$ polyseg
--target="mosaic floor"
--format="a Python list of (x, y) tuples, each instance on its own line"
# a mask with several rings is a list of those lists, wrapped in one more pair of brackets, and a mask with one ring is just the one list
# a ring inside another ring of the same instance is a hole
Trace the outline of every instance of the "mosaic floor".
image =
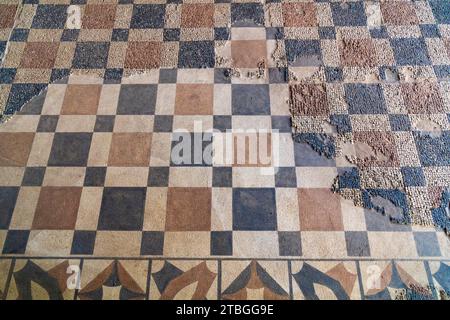
[(0, 106), (2, 122), (0, 129), (0, 299), (449, 299), (450, 287), (450, 1), (246, 1), (108, 0), (5, 0), (0, 5)]

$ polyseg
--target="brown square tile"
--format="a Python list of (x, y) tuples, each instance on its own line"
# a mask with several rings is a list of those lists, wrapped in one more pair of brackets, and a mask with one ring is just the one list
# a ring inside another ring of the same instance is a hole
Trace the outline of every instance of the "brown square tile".
[(310, 27), (317, 26), (317, 16), (316, 8), (314, 3), (283, 3), (282, 8), (284, 23), (285, 27)]
[(14, 26), (15, 13), (16, 13), (17, 6), (15, 5), (0, 5), (0, 29), (11, 28)]
[(427, 82), (419, 82), (415, 83), (406, 83), (402, 84), (401, 89), (402, 94), (405, 105), (409, 113), (420, 114), (440, 113), (444, 112), (444, 105), (441, 97), (439, 92), (439, 88), (437, 83)]
[(64, 115), (96, 115), (99, 103), (100, 96), (102, 87), (101, 85), (68, 85), (65, 94), (63, 102), (61, 114)]
[(373, 131), (359, 131), (353, 133), (354, 139), (355, 149), (358, 165), (365, 167), (370, 167), (374, 166), (381, 167), (395, 167), (399, 166), (399, 162), (395, 140), (391, 132)]
[(211, 188), (169, 188), (168, 191), (167, 202), (166, 225), (166, 231), (211, 231)]
[(186, 3), (182, 5), (181, 18), (181, 27), (190, 28), (209, 27), (213, 27), (214, 23), (214, 4), (186, 4)]
[(412, 2), (400, 1), (388, 1), (380, 3), (381, 10), (384, 22), (389, 25), (415, 25), (419, 23), (414, 7), (414, 5)]
[(377, 66), (377, 58), (374, 45), (370, 39), (343, 39), (339, 44), (339, 48), (341, 61), (344, 66), (357, 67), (373, 67)]
[(82, 24), (82, 28), (89, 29), (113, 29), (114, 25), (116, 10), (116, 5), (112, 4), (89, 4), (85, 6), (85, 9)]
[(26, 46), (21, 59), (20, 67), (25, 68), (36, 68), (43, 69), (47, 68), (49, 69), (54, 67), (59, 45), (58, 42), (27, 42)]
[(207, 84), (177, 84), (176, 88), (175, 107), (175, 115), (211, 115), (213, 110), (213, 85)]
[(305, 115), (310, 116), (329, 115), (329, 108), (327, 98), (326, 87), (322, 84), (298, 84), (290, 86), (290, 105), (293, 116), (298, 116)]
[(33, 142), (34, 138), (34, 133), (0, 133), (0, 166), (9, 167), (9, 166), (16, 167), (22, 167), (26, 166)]
[(41, 190), (36, 210), (33, 221), (32, 228), (35, 229), (61, 230), (68, 229), (74, 229), (75, 227), (82, 189), (81, 187), (43, 187)]
[(239, 68), (257, 68), (260, 63), (267, 60), (267, 56), (266, 41), (254, 40), (239, 40), (231, 42), (231, 53), (233, 66)]
[(340, 202), (340, 197), (338, 194), (334, 193), (328, 188), (300, 188), (298, 192), (299, 214), (300, 218), (300, 230), (305, 231), (343, 231), (343, 226)]
[(162, 47), (161, 42), (151, 41), (146, 42), (129, 42), (128, 47), (126, 52), (125, 63), (125, 68), (135, 69), (158, 68), (161, 62), (161, 49)]
[(149, 164), (151, 143), (152, 137), (150, 133), (114, 133), (112, 137), (111, 148), (110, 148), (108, 164), (110, 166), (120, 166), (118, 167), (127, 166), (133, 167), (148, 166)]

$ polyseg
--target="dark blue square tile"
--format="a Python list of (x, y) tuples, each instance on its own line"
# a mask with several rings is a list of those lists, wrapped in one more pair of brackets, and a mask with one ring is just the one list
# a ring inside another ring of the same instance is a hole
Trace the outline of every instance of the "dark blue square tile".
[(106, 167), (88, 167), (87, 166), (85, 175), (84, 186), (90, 186), (94, 187), (95, 186), (97, 187), (104, 186), (105, 179), (106, 175)]
[(266, 39), (271, 40), (280, 40), (284, 39), (284, 29), (281, 27), (267, 27), (266, 30)]
[(263, 5), (259, 3), (231, 3), (231, 22), (233, 27), (247, 27), (264, 26), (264, 12)]
[(215, 28), (214, 31), (214, 40), (218, 41), (222, 41), (229, 40), (230, 36), (230, 32), (229, 28), (221, 27), (219, 28)]
[(426, 44), (423, 38), (398, 38), (396, 39), (391, 39), (391, 45), (397, 65), (403, 66), (404, 65), (430, 65), (431, 63), (428, 53)]
[(270, 115), (270, 110), (269, 85), (251, 85), (247, 84), (243, 85), (233, 84), (232, 87), (232, 115)]
[(421, 257), (427, 256), (428, 257), (440, 257), (441, 253), (439, 243), (435, 232), (414, 232), (414, 237), (418, 254)]
[(75, 29), (65, 29), (62, 34), (61, 38), (61, 42), (73, 42), (77, 41), (80, 31), (81, 30)]
[(408, 115), (406, 114), (389, 114), (389, 119), (392, 132), (393, 131), (411, 131), (411, 123)]
[(295, 188), (297, 187), (297, 183), (296, 172), (295, 167), (279, 167), (276, 172), (275, 175), (275, 186), (280, 188), (284, 187), (291, 188)]
[(302, 40), (286, 39), (285, 44), (286, 54), (289, 66), (318, 66), (322, 65), (322, 56), (321, 51), (320, 44), (319, 40)]
[(16, 73), (17, 69), (15, 68), (1, 68), (0, 71), (0, 84), (9, 84), (13, 83)]
[(342, 68), (336, 67), (325, 67), (325, 71), (326, 81), (329, 82), (336, 82), (343, 81), (343, 72)]
[(40, 93), (47, 86), (44, 84), (13, 84), (10, 91), (7, 104), (5, 109), (4, 114), (9, 115), (13, 114), (18, 111), (19, 111), (22, 106), (29, 101), (34, 97), (38, 96)]
[(19, 190), (19, 187), (0, 187), (0, 229), (4, 230), (8, 229), (16, 203)]
[(70, 69), (52, 69), (52, 72), (50, 81), (51, 83), (55, 82), (62, 83), (67, 83), (69, 75), (70, 75)]
[(370, 256), (370, 247), (367, 232), (363, 231), (346, 231), (345, 236), (347, 251), (348, 256), (353, 257)]
[(250, 231), (277, 230), (276, 202), (275, 201), (275, 189), (267, 188), (233, 188), (233, 230), (246, 230)]
[(87, 164), (92, 135), (91, 133), (55, 133), (48, 163), (49, 166), (66, 166), (71, 167), (78, 166), (85, 167)]
[(222, 132), (225, 132), (232, 129), (232, 121), (231, 116), (222, 115), (218, 115), (213, 117), (213, 125), (214, 129), (218, 130)]
[(32, 26), (33, 29), (64, 29), (67, 17), (67, 5), (51, 5), (41, 4), (37, 6), (36, 12), (33, 19)]
[(76, 255), (92, 255), (94, 251), (95, 242), (96, 236), (96, 231), (90, 231), (76, 230), (74, 233), (73, 239), (72, 243), (71, 254)]
[(432, 137), (432, 136), (418, 132), (413, 132), (413, 134), (416, 144), (418, 154), (422, 165), (425, 166), (450, 166), (450, 131), (443, 131), (441, 136)]
[(117, 110), (117, 114), (122, 115), (152, 115), (155, 111), (157, 91), (157, 86), (152, 84), (133, 84), (129, 85), (122, 85), (120, 91), (118, 105)]
[(335, 162), (334, 158), (336, 153), (336, 146), (333, 137), (325, 134), (307, 133), (302, 133), (293, 135), (294, 143), (294, 153), (296, 166), (335, 166)]
[(213, 68), (215, 64), (215, 56), (214, 41), (181, 41), (180, 45), (178, 61), (178, 68)]
[(360, 187), (360, 182), (359, 171), (357, 168), (351, 167), (341, 167), (339, 168), (338, 169), (338, 178), (339, 188), (344, 188), (359, 189)]
[(159, 78), (159, 83), (176, 83), (177, 79), (177, 69), (160, 69)]
[(104, 79), (104, 83), (107, 84), (117, 84), (121, 83), (121, 81), (123, 73), (123, 69), (119, 68), (111, 68), (105, 70)]
[(5, 254), (24, 254), (25, 252), (29, 236), (30, 231), (28, 230), (9, 230), (6, 237), (2, 253)]
[(351, 121), (349, 115), (345, 114), (333, 114), (331, 115), (330, 116), (330, 124), (336, 128), (337, 133), (341, 134), (342, 133), (347, 133), (352, 132), (352, 128)]
[(99, 69), (106, 68), (107, 61), (108, 57), (109, 47), (109, 42), (78, 42), (76, 48), (75, 53), (72, 64), (73, 68), (80, 69)]
[(13, 30), (10, 37), (10, 41), (19, 42), (26, 42), (29, 34), (29, 29), (24, 29), (18, 28)]
[(356, 2), (335, 2), (331, 3), (332, 14), (334, 25), (339, 26), (367, 26), (367, 20), (365, 12), (364, 4), (361, 0)]
[(438, 24), (450, 24), (450, 3), (449, 1), (441, 0), (428, 0), (436, 20)]
[(223, 84), (230, 84), (231, 82), (231, 70), (227, 68), (215, 68), (214, 71), (214, 83)]
[(440, 80), (446, 80), (450, 79), (450, 65), (434, 65), (434, 70), (436, 77)]
[(124, 42), (128, 41), (129, 31), (128, 29), (113, 29), (112, 36), (111, 40), (117, 42)]
[(165, 5), (161, 4), (138, 4), (133, 6), (133, 12), (131, 21), (130, 28), (138, 28), (142, 29), (147, 28), (163, 28), (165, 21)]
[(336, 39), (336, 32), (334, 27), (319, 27), (319, 35), (320, 39)]
[(362, 200), (364, 207), (370, 209), (387, 218), (387, 221), (393, 225), (398, 224), (406, 225), (410, 224), (409, 205), (405, 194), (402, 190), (396, 189), (365, 189), (362, 193)]
[(233, 241), (232, 232), (230, 231), (212, 231), (211, 234), (211, 255), (224, 256), (228, 256), (233, 254)]
[(148, 181), (148, 186), (153, 187), (166, 187), (168, 186), (169, 178), (169, 167), (150, 167)]
[(426, 184), (425, 175), (424, 177), (423, 169), (420, 167), (402, 167), (401, 170), (402, 175), (404, 184), (408, 187), (415, 186), (425, 186)]
[(279, 248), (279, 255), (282, 256), (301, 256), (302, 254), (301, 240), (300, 236), (300, 232), (278, 232)]
[(142, 230), (143, 223), (146, 192), (146, 188), (127, 187), (108, 188), (104, 188), (98, 225), (98, 230), (137, 231)]
[(175, 28), (173, 29), (164, 29), (163, 33), (163, 37), (164, 41), (179, 41), (180, 39), (180, 30), (179, 28)]
[(280, 67), (282, 68), (269, 68), (269, 81), (271, 84), (276, 83), (287, 83), (288, 81), (288, 69), (286, 68)]
[(272, 130), (277, 130), (282, 133), (290, 133), (292, 132), (291, 121), (291, 117), (289, 116), (272, 116), (271, 118), (272, 126)]
[(0, 57), (3, 57), (6, 49), (6, 46), (7, 42), (5, 41), (0, 41)]
[(173, 116), (165, 115), (156, 115), (154, 119), (154, 127), (153, 131), (156, 132), (172, 132), (173, 120)]
[(379, 39), (385, 39), (389, 38), (389, 35), (385, 26), (381, 26), (377, 28), (372, 28), (369, 30), (372, 38)]
[(140, 254), (143, 255), (162, 255), (163, 253), (164, 241), (164, 232), (156, 231), (146, 231), (142, 233), (141, 250)]
[(429, 24), (421, 24), (420, 27), (422, 35), (425, 38), (436, 38), (440, 37), (439, 29), (438, 29), (437, 25)]
[(171, 158), (171, 166), (212, 166), (212, 150), (211, 145), (213, 136), (212, 133), (203, 133), (197, 132), (193, 133), (181, 132), (174, 132), (172, 135)]
[(46, 169), (45, 167), (27, 167), (25, 170), (24, 176), (22, 182), (22, 186), (41, 186), (43, 181)]
[(213, 187), (232, 187), (232, 167), (213, 167)]
[(114, 125), (115, 121), (115, 116), (109, 115), (98, 115), (96, 118), (96, 122), (94, 128), (94, 132), (113, 132)]
[(349, 83), (345, 85), (345, 95), (346, 101), (348, 105), (348, 110), (350, 114), (383, 114), (387, 113), (384, 97), (383, 91), (382, 87), (378, 84), (353, 84)]

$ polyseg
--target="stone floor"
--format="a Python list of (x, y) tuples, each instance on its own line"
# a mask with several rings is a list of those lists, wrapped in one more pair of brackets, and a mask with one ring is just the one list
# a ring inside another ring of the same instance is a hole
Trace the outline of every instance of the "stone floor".
[(5, 0), (0, 5), (0, 106), (2, 122), (0, 129), (0, 299), (406, 299), (449, 299), (450, 287), (450, 0), (390, 1), (104, 0)]

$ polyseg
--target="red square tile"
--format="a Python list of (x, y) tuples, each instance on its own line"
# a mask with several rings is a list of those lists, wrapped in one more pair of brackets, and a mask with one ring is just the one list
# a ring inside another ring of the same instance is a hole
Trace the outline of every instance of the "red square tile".
[(357, 160), (359, 165), (365, 167), (399, 167), (399, 161), (396, 149), (396, 144), (393, 136), (391, 132), (371, 131), (364, 132), (355, 132), (353, 134)]
[(82, 189), (81, 187), (42, 187), (39, 197), (32, 225), (33, 230), (34, 229), (61, 230), (74, 229), (75, 227)]
[(2, 5), (4, 4), (0, 5), (0, 29), (11, 28), (14, 26), (15, 13), (16, 13), (17, 6), (15, 5)]
[(25, 68), (29, 68), (48, 69), (53, 68), (56, 59), (59, 46), (59, 42), (27, 42), (26, 46), (21, 59), (20, 67)]
[(101, 85), (68, 85), (65, 94), (63, 102), (61, 114), (66, 115), (96, 115), (98, 107), (100, 97), (101, 89)]
[(211, 231), (211, 188), (169, 188), (168, 191), (167, 202), (166, 225), (166, 231)]
[(417, 114), (444, 113), (444, 106), (443, 101), (440, 95), (439, 88), (437, 83), (427, 82), (419, 82), (415, 83), (406, 83), (402, 84), (401, 89), (402, 94), (405, 105), (409, 113)]
[(214, 4), (190, 4), (192, 3), (186, 4), (186, 3), (182, 4), (181, 19), (181, 27), (190, 28), (208, 27), (210, 28), (214, 26)]
[(339, 44), (339, 48), (341, 61), (344, 66), (357, 67), (373, 67), (377, 66), (377, 57), (375, 53), (375, 48), (371, 40), (372, 39), (343, 39)]
[(231, 53), (233, 66), (239, 68), (257, 68), (259, 65), (267, 60), (267, 56), (266, 41), (254, 40), (240, 40), (236, 41), (231, 41)]
[(329, 115), (329, 108), (327, 99), (326, 88), (323, 84), (298, 84), (290, 86), (290, 99), (291, 111), (294, 116), (305, 115), (310, 116)]
[(116, 10), (116, 5), (112, 4), (89, 4), (85, 6), (85, 8), (82, 23), (82, 28), (91, 29), (113, 29), (114, 25)]
[(302, 231), (343, 231), (343, 226), (340, 202), (340, 196), (329, 189), (325, 188), (302, 188), (298, 190), (298, 197), (300, 221), (300, 227)]
[(380, 3), (382, 15), (384, 20), (385, 24), (392, 25), (417, 25), (419, 22), (412, 2), (400, 1), (387, 1)]
[(125, 68), (136, 69), (159, 68), (161, 61), (161, 42), (151, 41), (149, 42), (128, 42), (128, 44), (125, 61)]
[(285, 27), (312, 27), (317, 26), (317, 15), (316, 8), (314, 3), (283, 3), (282, 8), (284, 23)]
[(34, 133), (0, 133), (0, 166), (5, 167), (25, 167), (27, 163), (33, 142), (34, 138)]
[(177, 84), (176, 88), (175, 111), (175, 115), (211, 115), (213, 110), (213, 85), (207, 84)]
[(131, 167), (149, 166), (151, 142), (152, 136), (148, 133), (113, 133), (109, 156), (108, 165), (113, 166), (122, 167), (126, 166)]

